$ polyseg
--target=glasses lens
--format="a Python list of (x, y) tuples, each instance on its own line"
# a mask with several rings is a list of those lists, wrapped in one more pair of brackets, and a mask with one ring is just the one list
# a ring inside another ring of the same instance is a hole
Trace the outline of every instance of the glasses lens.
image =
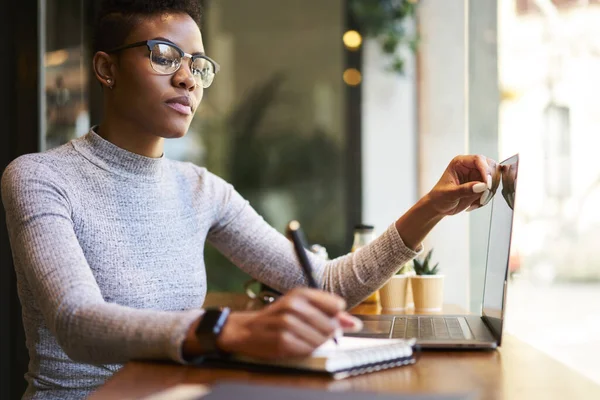
[(211, 84), (214, 78), (215, 74), (214, 65), (208, 60), (204, 58), (199, 57), (193, 60), (192, 67), (192, 72), (195, 78), (197, 83), (201, 85), (205, 88), (208, 88)]
[(152, 49), (151, 54), (151, 65), (155, 71), (161, 74), (171, 74), (178, 70), (181, 63), (181, 57), (176, 48), (166, 44), (155, 44)]

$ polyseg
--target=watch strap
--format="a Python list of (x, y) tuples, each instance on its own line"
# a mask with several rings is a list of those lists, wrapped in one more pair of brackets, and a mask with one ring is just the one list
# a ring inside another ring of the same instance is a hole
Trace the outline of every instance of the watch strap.
[(207, 308), (204, 313), (197, 327), (195, 332), (201, 348), (203, 356), (214, 356), (224, 354), (217, 346), (217, 339), (221, 332), (227, 320), (231, 310), (227, 307), (222, 308)]

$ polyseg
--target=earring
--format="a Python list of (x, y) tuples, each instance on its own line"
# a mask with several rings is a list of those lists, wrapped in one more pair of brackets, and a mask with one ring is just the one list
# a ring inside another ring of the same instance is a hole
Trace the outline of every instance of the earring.
[(107, 78), (106, 81), (106, 82), (109, 86), (110, 89), (114, 88), (113, 87), (113, 82), (111, 78)]

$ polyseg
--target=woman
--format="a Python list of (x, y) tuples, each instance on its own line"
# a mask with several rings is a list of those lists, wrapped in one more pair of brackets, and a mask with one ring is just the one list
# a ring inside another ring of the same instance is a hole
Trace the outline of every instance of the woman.
[[(26, 398), (81, 398), (109, 378), (124, 362), (134, 359), (170, 359), (183, 363), (206, 353), (231, 352), (266, 358), (305, 355), (330, 338), (337, 326), (349, 330), (360, 328), (358, 322), (344, 311), (381, 286), (401, 265), (419, 254), (422, 239), (444, 216), (479, 207), (491, 196), (492, 182), (499, 180), (499, 169), (493, 161), (480, 156), (459, 156), (452, 161), (436, 186), (374, 242), (358, 252), (327, 262), (314, 257), (315, 275), (322, 290), (303, 289), (307, 284), (288, 240), (268, 225), (231, 186), (205, 169), (191, 164), (163, 158), (164, 139), (182, 137), (218, 68), (204, 53), (196, 1), (112, 1), (105, 2), (97, 24), (93, 64), (96, 79), (104, 87), (104, 119), (100, 125), (92, 128), (88, 134), (56, 149), (18, 158), (6, 169), (2, 179), (2, 198), (6, 212), (30, 357)], [(251, 276), (287, 294), (270, 306), (257, 312), (231, 313), (201, 309), (207, 288), (202, 248), (207, 240)]]

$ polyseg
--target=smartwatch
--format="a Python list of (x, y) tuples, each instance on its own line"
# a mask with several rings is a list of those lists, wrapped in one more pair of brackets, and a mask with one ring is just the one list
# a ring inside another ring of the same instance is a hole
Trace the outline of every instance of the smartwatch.
[(202, 356), (218, 356), (223, 354), (217, 346), (217, 339), (221, 332), (227, 320), (230, 313), (230, 309), (226, 307), (222, 308), (210, 308), (206, 309), (195, 331), (196, 337), (202, 350)]

